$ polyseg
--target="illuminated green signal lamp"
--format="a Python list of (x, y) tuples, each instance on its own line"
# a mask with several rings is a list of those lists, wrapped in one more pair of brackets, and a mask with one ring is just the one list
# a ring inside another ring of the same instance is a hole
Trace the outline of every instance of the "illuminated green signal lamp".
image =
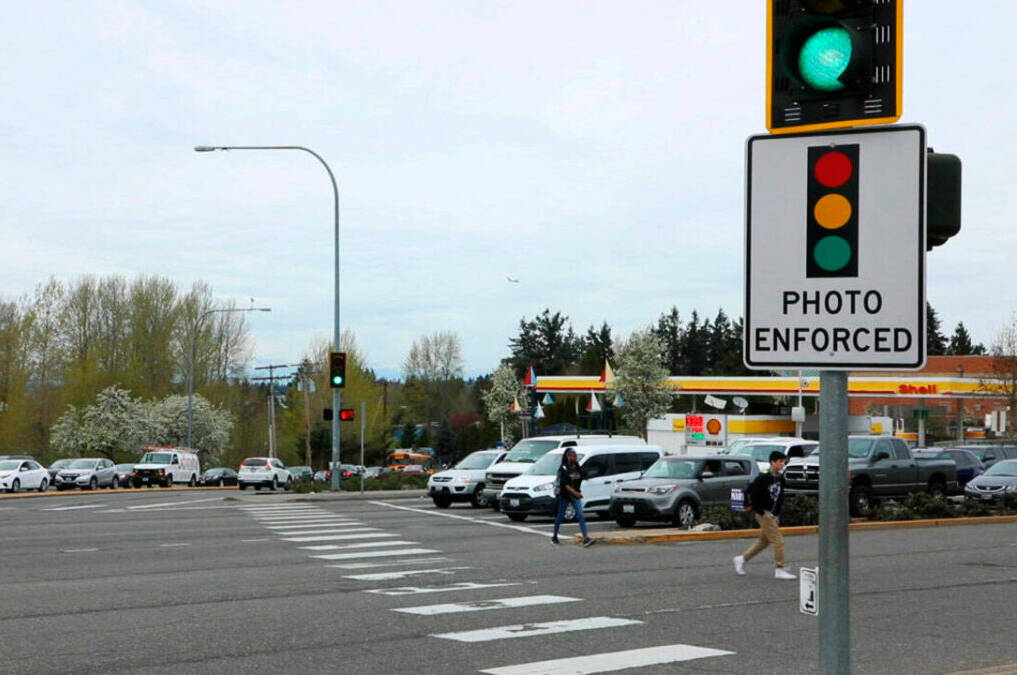
[(340, 351), (330, 351), (329, 356), (329, 380), (330, 388), (334, 389), (345, 388), (346, 384), (346, 369), (347, 353)]
[(767, 35), (767, 128), (773, 133), (827, 129), (895, 122), (901, 115), (901, 0), (769, 0)]

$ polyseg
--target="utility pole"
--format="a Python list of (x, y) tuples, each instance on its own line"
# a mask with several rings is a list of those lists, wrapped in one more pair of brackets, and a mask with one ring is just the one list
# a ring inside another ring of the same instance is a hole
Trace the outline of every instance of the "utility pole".
[(312, 467), (311, 432), (310, 401), (309, 395), (314, 388), (314, 384), (312, 376), (316, 371), (308, 360), (304, 360), (299, 366), (298, 375), (300, 378), (300, 387), (303, 393), (305, 422), (305, 458), (307, 466)]
[(280, 376), (274, 375), (274, 370), (282, 368), (291, 368), (295, 366), (288, 364), (275, 364), (266, 366), (253, 368), (256, 370), (269, 370), (269, 377), (253, 378), (253, 381), (268, 381), (268, 443), (269, 447), (268, 451), (269, 457), (273, 458), (277, 457), (276, 440), (275, 409), (275, 399), (274, 382), (277, 380), (287, 380), (291, 379), (292, 375)]

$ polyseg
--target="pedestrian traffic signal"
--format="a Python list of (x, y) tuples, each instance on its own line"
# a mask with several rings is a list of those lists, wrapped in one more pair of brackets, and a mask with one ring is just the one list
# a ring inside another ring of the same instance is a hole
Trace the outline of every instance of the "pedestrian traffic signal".
[(808, 147), (806, 252), (806, 276), (810, 278), (833, 277), (858, 277), (858, 185), (859, 144), (832, 146), (828, 145)]
[(330, 351), (329, 358), (329, 380), (330, 388), (336, 389), (345, 387), (346, 383), (346, 352), (338, 351)]
[(902, 50), (902, 0), (768, 0), (767, 21), (767, 81), (766, 126), (773, 134), (896, 122), (901, 116)]
[(355, 418), (355, 409), (350, 408), (346, 409), (340, 409), (340, 421), (353, 421)]

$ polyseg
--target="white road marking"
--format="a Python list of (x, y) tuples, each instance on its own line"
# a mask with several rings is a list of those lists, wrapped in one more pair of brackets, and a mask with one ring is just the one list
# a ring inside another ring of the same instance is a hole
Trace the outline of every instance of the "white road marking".
[(61, 511), (82, 509), (101, 508), (107, 505), (104, 504), (89, 504), (85, 505), (68, 506), (58, 507), (54, 507), (43, 509), (41, 510), (48, 511)]
[(681, 644), (675, 644), (655, 647), (597, 654), (579, 657), (567, 658), (508, 666), (480, 671), (491, 675), (582, 675), (681, 662), (702, 658), (735, 654), (733, 652)]
[(475, 523), (504, 528), (539, 535), (543, 537), (551, 536), (552, 532), (544, 532), (523, 526), (513, 525), (501, 522), (492, 522), (479, 518), (469, 517), (417, 508), (403, 506), (381, 501), (372, 501), (371, 504), (380, 505), (391, 508), (421, 513), (427, 515), (437, 516), (469, 521)]
[[(455, 575), (459, 570), (474, 569), (468, 566), (456, 566), (445, 568), (435, 568), (416, 570), (406, 570), (394, 572), (388, 572), (348, 575), (344, 575), (344, 578), (362, 581), (379, 581), (399, 579), (411, 576), (428, 574), (451, 575)], [(400, 561), (400, 564), (405, 563), (410, 561)], [(347, 566), (332, 566), (335, 567), (349, 567)]]
[(268, 527), (276, 525), (317, 525), (330, 522), (351, 525), (363, 524), (361, 522), (348, 519), (339, 519), (332, 516), (317, 516), (312, 518), (285, 518), (259, 521), (259, 524)]
[(481, 611), (554, 604), (580, 601), (580, 599), (562, 596), (546, 595), (535, 595), (460, 603), (450, 603), (392, 609), (397, 612), (426, 616), (455, 613)]
[(80, 549), (74, 549), (64, 550), (63, 552), (67, 553), (88, 552), (95, 552), (99, 550), (98, 548), (82, 548)]
[[(283, 538), (283, 541), (299, 543), (307, 542), (326, 541), (336, 541), (356, 539), (374, 538), (395, 537), (400, 535), (381, 532), (365, 532), (361, 530), (353, 529), (344, 532), (363, 532), (359, 534), (344, 534), (309, 536), (293, 537)], [(282, 535), (287, 533), (278, 533)]]
[(522, 582), (501, 582), (491, 583), (461, 582), (443, 586), (428, 586), (420, 587), (408, 586), (365, 590), (364, 592), (390, 596), (398, 596), (474, 590), (522, 585)]
[(271, 541), (271, 539), (269, 538), (260, 538), (258, 539), (250, 539), (240, 540), (242, 544), (243, 543), (262, 542), (267, 541)]
[(350, 519), (344, 519), (325, 512), (318, 514), (296, 515), (274, 516), (262, 518), (257, 518), (257, 522), (266, 523), (293, 522), (313, 521), (327, 519), (334, 519), (339, 518), (345, 520)]
[(211, 498), (207, 498), (183, 501), (167, 502), (129, 506), (125, 507), (129, 510), (146, 509), (158, 508), (165, 506), (175, 506), (212, 501), (221, 501), (221, 497), (215, 497)]
[(375, 548), (391, 546), (413, 545), (419, 542), (405, 541), (395, 541), (372, 542), (337, 545), (320, 545), (304, 546), (298, 547), (303, 550), (322, 551), (331, 551), (355, 549)]
[(425, 564), (437, 562), (450, 562), (452, 559), (445, 557), (432, 557), (428, 558), (404, 559), (382, 562), (364, 562), (329, 565), (325, 567), (350, 570), (375, 568), (398, 565), (406, 565)]
[(160, 544), (160, 547), (166, 547), (164, 548), (173, 547), (184, 547), (192, 545), (189, 543), (168, 543), (166, 544)]
[(272, 520), (284, 518), (293, 518), (297, 519), (301, 518), (318, 517), (336, 517), (336, 515), (327, 511), (321, 510), (316, 510), (312, 511), (288, 512), (278, 512), (259, 514), (253, 514), (254, 518), (261, 521), (268, 520)]
[(634, 625), (643, 623), (635, 620), (608, 617), (592, 617), (582, 619), (554, 621), (541, 623), (522, 624), (467, 631), (431, 635), (432, 637), (472, 643), (503, 639), (521, 638), (559, 633)]
[(266, 518), (285, 515), (329, 514), (333, 514), (327, 510), (316, 508), (311, 509), (258, 511), (259, 512), (246, 511), (245, 513), (253, 516), (256, 518)]
[[(287, 525), (270, 525), (265, 527), (274, 530), (291, 530), (314, 531), (315, 528), (335, 528), (344, 527), (352, 525), (357, 526), (363, 523), (355, 523), (344, 521), (325, 521), (327, 522), (305, 524)], [(377, 528), (369, 528), (372, 529), (379, 529)]]
[(359, 558), (381, 557), (440, 553), (439, 550), (423, 548), (412, 548), (390, 551), (363, 551), (352, 553), (342, 553), (310, 556), (317, 559), (330, 560), (345, 560)]

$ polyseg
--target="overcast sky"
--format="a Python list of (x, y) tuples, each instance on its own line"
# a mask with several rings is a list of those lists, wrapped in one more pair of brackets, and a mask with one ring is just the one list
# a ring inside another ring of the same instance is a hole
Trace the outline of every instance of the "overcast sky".
[[(520, 319), (549, 308), (568, 314), (578, 332), (606, 320), (621, 338), (675, 305), (683, 312), (743, 314), (744, 140), (764, 129), (764, 0), (633, 2), (385, 2), (41, 2), (6, 11), (0, 44), (3, 111), (0, 115), (0, 296), (8, 300), (29, 292), (50, 276), (69, 282), (84, 274), (163, 274), (185, 288), (200, 278), (211, 284), (218, 299), (269, 305), (273, 313), (249, 315), (256, 364), (295, 361), (315, 339), (331, 339), (333, 310), (332, 194), (325, 171), (311, 156), (296, 152), (194, 153), (194, 144), (305, 145), (323, 155), (338, 176), (341, 206), (342, 326), (354, 330), (375, 371), (396, 376), (415, 337), (438, 330), (455, 330), (462, 338), (467, 374), (490, 372), (504, 355)], [(964, 160), (963, 231), (928, 257), (928, 297), (949, 333), (960, 320), (987, 346), (1012, 312), (1017, 202), (1016, 88), (1008, 78), (1017, 8), (1011, 3), (972, 0), (958, 13), (956, 0), (921, 0), (905, 4), (904, 122), (923, 123), (931, 146)]]

